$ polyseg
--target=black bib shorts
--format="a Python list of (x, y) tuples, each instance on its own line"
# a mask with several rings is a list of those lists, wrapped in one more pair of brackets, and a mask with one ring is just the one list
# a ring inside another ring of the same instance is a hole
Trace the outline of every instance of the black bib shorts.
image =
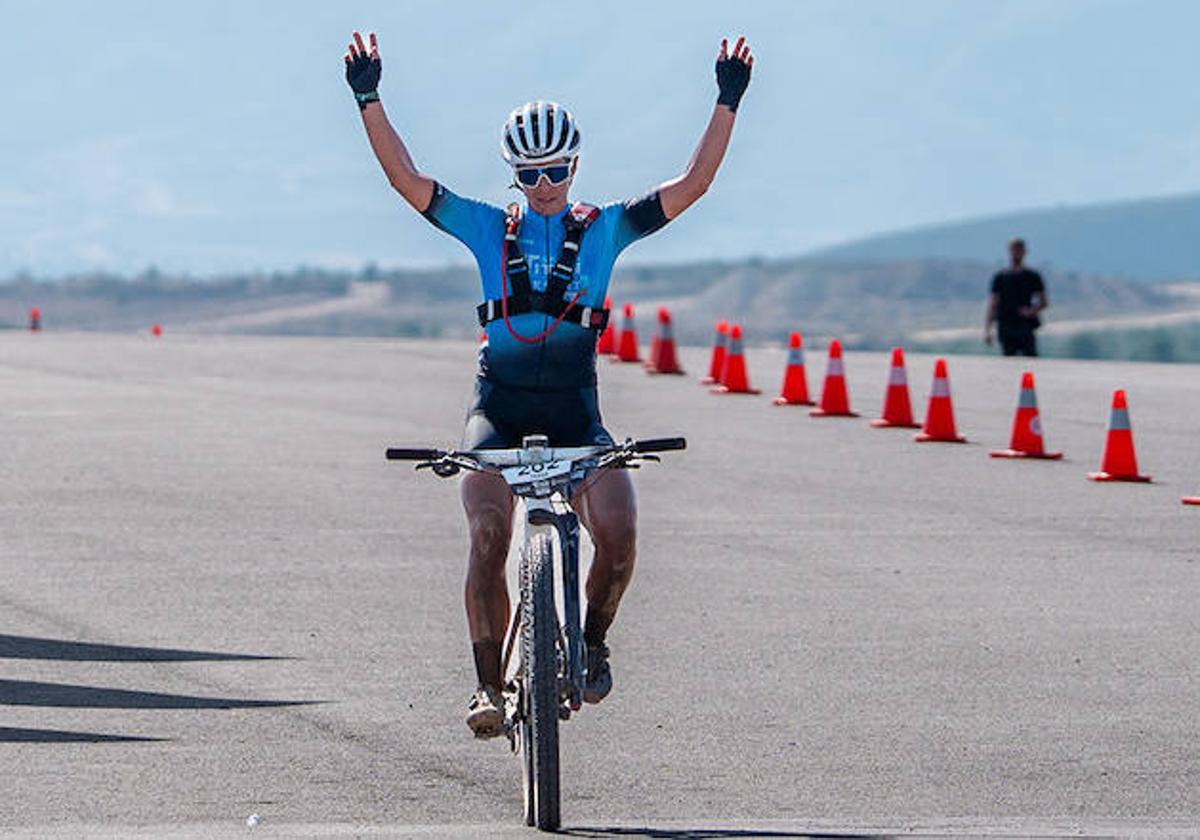
[(524, 435), (545, 434), (551, 446), (613, 445), (614, 440), (603, 425), (599, 410), (596, 386), (550, 391), (507, 386), (477, 376), (473, 402), (468, 411), (463, 439), (463, 449), (520, 448)]

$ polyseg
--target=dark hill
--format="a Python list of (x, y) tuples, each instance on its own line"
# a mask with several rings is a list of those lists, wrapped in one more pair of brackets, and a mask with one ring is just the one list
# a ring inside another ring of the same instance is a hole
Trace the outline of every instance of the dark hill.
[(833, 261), (887, 261), (935, 258), (975, 260), (993, 264), (1003, 261), (1006, 241), (1017, 234), (1029, 241), (1031, 262), (1038, 266), (1140, 280), (1175, 280), (1200, 278), (1200, 194), (1193, 194), (1074, 207), (1064, 206), (1015, 212), (966, 221), (883, 234), (819, 250), (810, 256)]

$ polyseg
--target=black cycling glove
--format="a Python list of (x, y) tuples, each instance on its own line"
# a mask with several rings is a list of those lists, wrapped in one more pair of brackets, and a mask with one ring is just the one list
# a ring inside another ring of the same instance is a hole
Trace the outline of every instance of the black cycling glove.
[(359, 54), (346, 63), (346, 79), (352, 89), (361, 111), (370, 102), (380, 100), (377, 90), (381, 77), (381, 59), (377, 56), (372, 58), (365, 54)]
[(717, 60), (715, 69), (719, 91), (717, 103), (727, 105), (732, 111), (736, 112), (741, 99), (750, 81), (751, 67), (746, 61), (733, 57), (729, 57), (722, 60)]

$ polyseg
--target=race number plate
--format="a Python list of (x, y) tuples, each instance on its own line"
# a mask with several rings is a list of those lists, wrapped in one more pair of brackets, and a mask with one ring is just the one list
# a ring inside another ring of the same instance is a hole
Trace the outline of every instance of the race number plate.
[(534, 481), (545, 480), (568, 474), (572, 471), (572, 462), (568, 460), (555, 460), (551, 461), (533, 463), (510, 467), (503, 469), (502, 474), (507, 483), (511, 485), (527, 484)]

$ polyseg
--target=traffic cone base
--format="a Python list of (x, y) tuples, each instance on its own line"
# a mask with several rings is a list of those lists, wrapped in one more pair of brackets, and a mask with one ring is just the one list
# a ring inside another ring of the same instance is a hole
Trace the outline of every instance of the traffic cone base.
[(1186, 505), (1200, 506), (1200, 496), (1188, 496), (1181, 499), (1182, 503)]
[(773, 399), (773, 405), (780, 406), (789, 405), (808, 406), (812, 406), (816, 405), (815, 401), (810, 399), (802, 401), (794, 401), (786, 399), (783, 396)]
[(908, 423), (896, 423), (883, 418), (878, 418), (870, 421), (870, 426), (877, 428), (921, 428), (920, 424), (914, 422)]
[(816, 408), (809, 411), (810, 416), (817, 417), (860, 417), (860, 413), (851, 410), (839, 411), (828, 411), (820, 408)]
[(1087, 474), (1088, 479), (1100, 482), (1119, 482), (1148, 483), (1152, 482), (1152, 477), (1143, 475), (1120, 475), (1104, 472), (1095, 472)]
[(993, 450), (989, 452), (990, 457), (996, 458), (1058, 460), (1063, 458), (1063, 452), (1044, 452), (1040, 453), (1020, 451), (1012, 449), (1006, 449), (1004, 450)]
[(914, 436), (914, 441), (919, 442), (934, 442), (957, 443), (966, 443), (967, 439), (962, 435), (946, 436), (934, 435), (923, 432)]

